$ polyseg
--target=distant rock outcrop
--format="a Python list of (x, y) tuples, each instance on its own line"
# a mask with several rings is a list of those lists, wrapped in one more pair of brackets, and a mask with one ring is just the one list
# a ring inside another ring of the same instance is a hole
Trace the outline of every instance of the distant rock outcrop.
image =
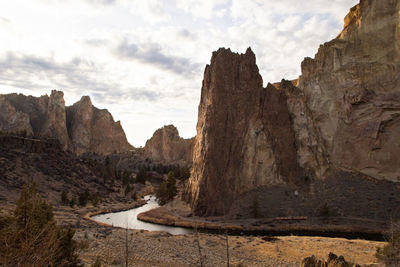
[(73, 151), (79, 154), (87, 152), (94, 152), (100, 154), (108, 154), (127, 151), (131, 150), (133, 148), (127, 141), (125, 134), (119, 121), (115, 122), (111, 114), (105, 109), (99, 109), (93, 106), (89, 97), (87, 96), (83, 96), (80, 101), (69, 107), (67, 107), (67, 122), (69, 135), (73, 146)]
[(349, 262), (345, 260), (343, 256), (338, 256), (332, 253), (329, 253), (328, 258), (326, 261), (317, 259), (314, 255), (303, 259), (299, 267), (350, 267), (360, 267), (360, 265)]
[[(303, 215), (313, 216), (317, 205), (321, 205), (321, 200), (327, 202), (342, 215), (383, 216), (378, 212), (394, 213), (388, 207), (399, 202), (399, 198), (393, 198), (390, 205), (387, 199), (377, 199), (381, 206), (375, 212), (362, 208), (365, 196), (354, 197), (347, 186), (355, 186), (360, 190), (368, 190), (368, 194), (378, 194), (378, 186), (372, 186), (383, 181), (400, 182), (400, 32), (398, 28), (400, 21), (400, 2), (387, 0), (377, 1), (361, 0), (360, 4), (352, 8), (345, 19), (345, 27), (337, 38), (321, 46), (314, 59), (306, 58), (302, 64), (302, 74), (298, 80), (270, 84), (263, 88), (253, 52), (249, 48), (244, 55), (233, 53), (228, 49), (220, 49), (212, 54), (211, 63), (205, 70), (198, 115), (197, 134), (194, 147), (193, 167), (185, 197), (191, 204), (196, 215), (219, 215), (229, 213), (241, 216), (251, 207), (249, 198), (281, 202), (278, 208), (262, 201), (256, 202), (270, 207), (265, 209), (270, 216)], [(349, 210), (342, 199), (350, 199), (357, 201), (361, 211)], [(337, 192), (326, 189), (332, 184)]]
[(173, 125), (168, 125), (156, 130), (151, 138), (152, 139), (147, 140), (144, 150), (145, 156), (152, 159), (157, 162), (165, 164), (171, 164), (190, 165), (192, 161), (193, 143), (194, 139), (184, 139), (180, 137), (177, 128)]
[(119, 122), (114, 122), (110, 113), (106, 110), (100, 110), (92, 106), (89, 96), (84, 97), (78, 102), (72, 106), (66, 108), (63, 96), (63, 92), (52, 90), (50, 97), (46, 95), (39, 97), (27, 96), (20, 94), (16, 94), (0, 95), (0, 131), (11, 133), (17, 133), (29, 136), (32, 135), (57, 139), (64, 150), (70, 150), (79, 154), (87, 152), (94, 152), (100, 154), (109, 154), (115, 152), (123, 152), (131, 149), (132, 147), (127, 141), (125, 134)]

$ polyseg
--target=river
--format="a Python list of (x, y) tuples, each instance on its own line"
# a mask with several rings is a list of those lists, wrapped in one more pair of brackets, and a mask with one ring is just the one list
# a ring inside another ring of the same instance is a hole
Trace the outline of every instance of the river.
[(119, 212), (110, 213), (93, 216), (92, 219), (98, 222), (105, 223), (117, 227), (127, 228), (132, 229), (154, 231), (164, 231), (169, 233), (173, 235), (178, 235), (185, 234), (193, 232), (193, 230), (185, 228), (169, 226), (161, 225), (139, 221), (137, 218), (137, 214), (159, 207), (155, 197), (156, 196), (148, 195), (143, 198), (148, 202), (146, 204), (140, 207), (125, 211)]

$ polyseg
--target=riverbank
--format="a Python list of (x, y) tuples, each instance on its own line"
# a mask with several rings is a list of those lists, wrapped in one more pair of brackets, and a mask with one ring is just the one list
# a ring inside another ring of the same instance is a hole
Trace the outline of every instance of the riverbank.
[(312, 236), (339, 237), (354, 239), (358, 238), (376, 241), (383, 241), (385, 232), (388, 227), (386, 222), (356, 218), (342, 218), (338, 217), (332, 218), (318, 218), (296, 217), (272, 218), (258, 218), (242, 220), (238, 219), (225, 220), (223, 217), (212, 217), (204, 218), (193, 216), (187, 204), (178, 199), (174, 199), (173, 201), (161, 207), (139, 214), (137, 219), (147, 222), (180, 227), (195, 228), (218, 233), (226, 230), (233, 234), (262, 235), (289, 235)]
[[(75, 239), (88, 246), (79, 251), (80, 258), (85, 266), (89, 266), (99, 259), (103, 266), (122, 266), (125, 262), (125, 251), (127, 243), (129, 250), (128, 260), (133, 266), (148, 267), (160, 267), (173, 266), (179, 267), (200, 266), (197, 240), (199, 241), (201, 252), (204, 258), (205, 266), (226, 266), (226, 240), (224, 235), (208, 233), (199, 233), (198, 238), (196, 234), (179, 235), (175, 236), (164, 232), (152, 232), (141, 230), (127, 230), (103, 225), (90, 220), (84, 219), (85, 215), (125, 209), (139, 204), (132, 201), (131, 203), (103, 203), (98, 207), (88, 206), (84, 208), (74, 209), (67, 207), (55, 209), (57, 220), (62, 224), (71, 224), (76, 231)], [(308, 256), (315, 255), (320, 258), (326, 258), (329, 252), (344, 256), (348, 260), (367, 266), (379, 266), (374, 256), (377, 247), (382, 247), (384, 243), (380, 242), (361, 240), (350, 240), (338, 238), (286, 236), (278, 236), (274, 238), (263, 236), (228, 236), (230, 259), (232, 266), (276, 266), (299, 266), (302, 259)], [(128, 242), (125, 241), (128, 232)]]

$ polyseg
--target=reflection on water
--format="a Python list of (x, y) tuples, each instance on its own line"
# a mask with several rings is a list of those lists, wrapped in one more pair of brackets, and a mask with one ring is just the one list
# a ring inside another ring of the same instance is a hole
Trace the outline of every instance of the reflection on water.
[(193, 230), (179, 227), (167, 226), (149, 223), (140, 221), (137, 218), (137, 214), (159, 207), (158, 203), (156, 201), (155, 197), (151, 195), (148, 195), (143, 198), (148, 202), (146, 204), (138, 208), (120, 212), (110, 213), (94, 216), (92, 218), (93, 220), (104, 223), (112, 225), (118, 227), (133, 229), (153, 231), (164, 231), (174, 235), (184, 234), (191, 233)]

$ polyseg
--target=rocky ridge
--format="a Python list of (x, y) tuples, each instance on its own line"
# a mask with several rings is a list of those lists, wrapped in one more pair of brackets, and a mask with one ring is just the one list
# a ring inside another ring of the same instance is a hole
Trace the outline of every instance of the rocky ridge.
[[(302, 75), (295, 81), (282, 81), (263, 88), (254, 54), (250, 48), (243, 54), (237, 54), (222, 48), (213, 53), (210, 64), (205, 69), (198, 116), (197, 133), (194, 146), (193, 168), (186, 192), (185, 198), (191, 205), (195, 213), (201, 215), (214, 215), (229, 214), (233, 216), (240, 216), (250, 209), (253, 202), (268, 206), (277, 201), (283, 202), (278, 209), (269, 207), (269, 216), (307, 215), (312, 216), (317, 206), (326, 201), (341, 215), (373, 216), (378, 219), (385, 219), (385, 213), (400, 216), (393, 203), (400, 203), (399, 197), (377, 201), (376, 213), (346, 208), (350, 198), (363, 209), (369, 195), (382, 194), (374, 184), (388, 184), (395, 191), (390, 194), (398, 195), (399, 187), (394, 184), (400, 182), (399, 116), (400, 108), (399, 63), (400, 41), (398, 31), (400, 3), (388, 0), (378, 1), (361, 0), (346, 16), (344, 29), (337, 38), (321, 46), (314, 59), (306, 58), (302, 63)], [(349, 190), (349, 186), (357, 188), (359, 196), (354, 199), (354, 191)], [(331, 190), (327, 190), (327, 185), (332, 185)]]
[(184, 139), (180, 137), (177, 128), (173, 125), (168, 125), (156, 130), (151, 138), (152, 139), (147, 140), (144, 150), (145, 157), (150, 158), (155, 161), (164, 164), (173, 164), (177, 163), (183, 165), (191, 165), (192, 161), (193, 144), (194, 138), (188, 139)]
[(133, 148), (128, 142), (120, 122), (114, 122), (112, 115), (106, 109), (100, 110), (93, 106), (89, 97), (85, 96), (71, 107), (65, 107), (64, 94), (60, 91), (53, 90), (50, 96), (46, 95), (39, 97), (27, 96), (20, 94), (14, 94), (0, 95), (0, 131), (8, 133), (17, 133), (31, 136), (31, 135), (57, 139), (64, 150), (69, 150), (79, 154), (90, 152), (101, 154), (107, 154), (128, 151)]

